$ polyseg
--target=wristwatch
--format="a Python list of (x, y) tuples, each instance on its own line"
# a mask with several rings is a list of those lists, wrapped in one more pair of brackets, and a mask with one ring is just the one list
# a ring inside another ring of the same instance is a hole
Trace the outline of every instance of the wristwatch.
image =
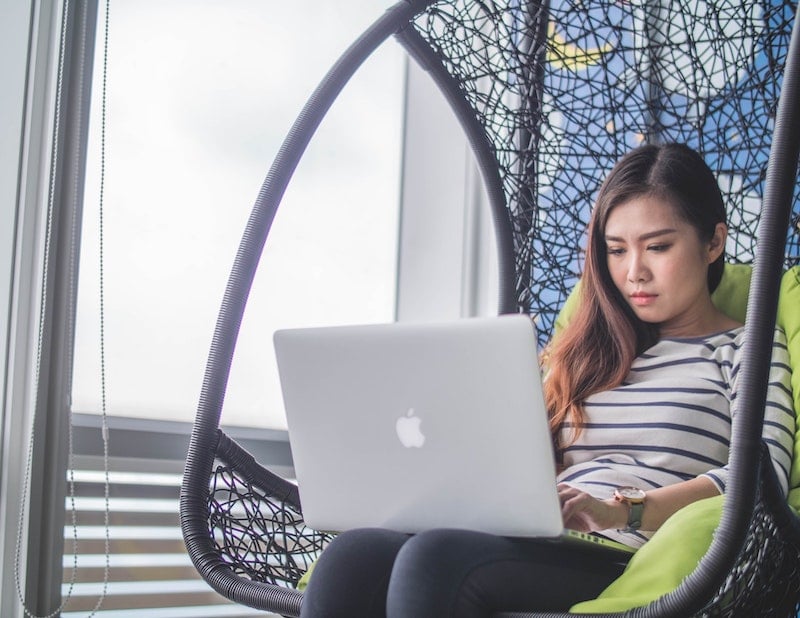
[(619, 502), (622, 502), (628, 505), (629, 513), (627, 523), (627, 527), (620, 531), (628, 533), (638, 530), (642, 524), (642, 516), (644, 508), (645, 497), (646, 495), (644, 491), (635, 487), (629, 486), (623, 486), (617, 488), (614, 493), (614, 499)]

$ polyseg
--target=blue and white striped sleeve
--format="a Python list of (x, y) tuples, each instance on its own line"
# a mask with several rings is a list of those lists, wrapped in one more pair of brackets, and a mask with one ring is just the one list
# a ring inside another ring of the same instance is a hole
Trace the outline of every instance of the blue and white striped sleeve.
[[(785, 333), (778, 327), (775, 333), (770, 370), (762, 436), (768, 447), (776, 474), (785, 495), (788, 491), (789, 479), (795, 441), (795, 412), (793, 406), (791, 383), (791, 371)], [(725, 491), (728, 473), (728, 465), (722, 468), (709, 471), (705, 475), (715, 483), (721, 492)], [(736, 403), (732, 401), (732, 416), (736, 415)], [(738, 370), (737, 362), (734, 369)]]

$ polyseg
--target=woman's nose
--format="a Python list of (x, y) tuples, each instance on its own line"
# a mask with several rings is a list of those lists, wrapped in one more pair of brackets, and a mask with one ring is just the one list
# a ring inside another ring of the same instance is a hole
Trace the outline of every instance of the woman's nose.
[(641, 256), (640, 256), (631, 251), (628, 269), (628, 280), (632, 283), (646, 281), (648, 276), (648, 271)]

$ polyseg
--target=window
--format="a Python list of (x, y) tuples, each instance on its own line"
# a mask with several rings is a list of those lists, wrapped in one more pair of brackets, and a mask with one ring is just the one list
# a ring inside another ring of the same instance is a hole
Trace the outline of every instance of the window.
[[(72, 406), (84, 427), (77, 434), (100, 438), (88, 415), (102, 411), (100, 374), (100, 190), (102, 185), (103, 311), (106, 398), (112, 442), (126, 439), (139, 446), (127, 457), (111, 457), (110, 581), (104, 605), (109, 611), (136, 611), (138, 615), (230, 615), (230, 608), (200, 580), (183, 550), (178, 520), (178, 494), (187, 423), (193, 419), (211, 336), (233, 257), (258, 190), (281, 143), (308, 96), (337, 57), (379, 13), (374, 1), (287, 3), (240, 0), (220, 2), (112, 0), (107, 65), (98, 39), (85, 193), (77, 307)], [(311, 324), (389, 321), (394, 319), (404, 56), (398, 46), (385, 45), (367, 61), (335, 103), (300, 164), (273, 224), (242, 327), (226, 401), (225, 424), (263, 428), (283, 428), (284, 420), (271, 339), (275, 328)], [(72, 594), (65, 616), (91, 609), (102, 590), (103, 499), (97, 499), (99, 458), (96, 452), (80, 452), (75, 469), (79, 583), (70, 586), (73, 526), (66, 524), (63, 595)], [(160, 438), (146, 448), (148, 431), (140, 420), (148, 418)], [(103, 125), (102, 71), (106, 70), (106, 121)], [(170, 478), (168, 483), (152, 483), (153, 478)]]
[[(368, 0), (300, 3), (241, 0), (223, 2), (114, 0), (111, 4), (108, 64), (104, 215), (105, 340), (109, 414), (166, 420), (192, 420), (214, 323), (235, 251), (253, 202), (279, 146), (309, 94), (342, 51), (391, 3)], [(326, 118), (305, 155), (283, 201), (269, 237), (241, 331), (226, 401), (225, 423), (281, 428), (285, 426), (270, 337), (275, 328), (298, 325), (390, 321), (394, 319), (404, 53), (390, 42), (379, 49), (356, 74)], [(73, 390), (73, 410), (92, 413), (100, 411), (99, 358), (98, 222), (103, 48), (98, 40), (81, 252)]]
[[(175, 476), (180, 474), (188, 422), (192, 420), (216, 314), (237, 244), (256, 193), (280, 143), (306, 99), (335, 58), (389, 4), (365, 0), (304, 4), (238, 0), (111, 0), (105, 160), (100, 160), (104, 3), (100, 3), (81, 237), (78, 304), (75, 320), (74, 367), (69, 364), (72, 325), (65, 325), (42, 362), (53, 381), (41, 386), (44, 444), (36, 450), (46, 461), (33, 472), (29, 542), (19, 571), (29, 580), (28, 601), (33, 611), (47, 613), (58, 604), (58, 582), (68, 591), (72, 527), (63, 512), (67, 393), (74, 411), (79, 552), (80, 584), (66, 613), (90, 610), (102, 588), (103, 536), (97, 472), (103, 467), (100, 431), (98, 240), (100, 165), (104, 163), (103, 219), (106, 380), (112, 439), (112, 492), (111, 569), (128, 568), (137, 560), (125, 550), (154, 532), (174, 535), (177, 512)], [(276, 219), (243, 324), (225, 409), (225, 423), (260, 427), (240, 434), (255, 454), (289, 451), (280, 428), (284, 423), (272, 359), (271, 331), (281, 326), (471, 316), (484, 305), (468, 277), (486, 272), (465, 258), (485, 231), (477, 231), (479, 194), (462, 133), (432, 84), (418, 67), (407, 67), (401, 47), (389, 41), (363, 65), (330, 112), (295, 175)], [(3, 615), (22, 615), (16, 599), (13, 554), (17, 530), (17, 496), (22, 477), (33, 400), (38, 254), (44, 234), (38, 226), (7, 251), (22, 263), (9, 329), (12, 351), (7, 389), (14, 387), (4, 458), (6, 521), (2, 529), (6, 557), (1, 599)], [(49, 161), (53, 87), (62, 11), (94, 11), (95, 2), (43, 6), (31, 0), (6, 23), (16, 33), (32, 32), (32, 54), (27, 60), (34, 84), (29, 122), (18, 152), (3, 153), (20, 159), (19, 174), (34, 179), (9, 210), (10, 220), (43, 220)], [(125, 613), (125, 595), (140, 599), (144, 589), (111, 584), (105, 610)], [(170, 544), (172, 582), (196, 576)], [(19, 84), (8, 108), (24, 107), (24, 70), (4, 82)], [(141, 513), (130, 504), (156, 499), (159, 510)], [(162, 478), (166, 472), (171, 482), (130, 484), (131, 478)], [(71, 30), (64, 39), (69, 50), (81, 49)], [(21, 35), (18, 56), (23, 66), (28, 41)], [(67, 538), (67, 553), (54, 552), (60, 537)], [(436, 174), (433, 164), (444, 164), (447, 173)], [(63, 387), (72, 369), (72, 388)], [(58, 320), (69, 322), (69, 309)]]

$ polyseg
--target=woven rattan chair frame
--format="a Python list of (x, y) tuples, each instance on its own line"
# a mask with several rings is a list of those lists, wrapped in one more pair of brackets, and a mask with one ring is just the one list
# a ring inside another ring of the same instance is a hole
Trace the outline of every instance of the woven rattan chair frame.
[[(540, 235), (553, 203), (543, 196), (557, 185), (545, 155), (558, 139), (547, 122), (553, 95), (543, 68), (545, 61), (583, 69), (606, 49), (584, 50), (565, 44), (553, 47), (551, 26), (585, 5), (560, 5), (561, 14), (547, 3), (407, 0), (389, 9), (347, 50), (316, 89), (287, 136), (259, 192), (233, 266), (217, 322), (186, 463), (180, 503), (181, 523), (187, 550), (200, 574), (215, 590), (238, 603), (288, 616), (299, 616), (303, 596), (293, 586), (331, 538), (304, 526), (297, 488), (264, 468), (219, 429), (220, 414), (239, 328), (260, 256), (280, 201), (303, 152), (336, 96), (371, 52), (392, 35), (431, 73), (463, 126), (481, 171), (494, 218), (498, 248), (500, 312), (536, 313), (546, 338), (560, 304), (577, 276), (581, 234), (594, 185), (579, 186), (573, 198), (576, 208), (551, 225), (558, 237), (543, 241)], [(780, 271), (797, 260), (799, 239), (789, 233), (790, 221), (797, 226), (796, 172), (800, 140), (800, 84), (800, 35), (786, 31), (794, 16), (793, 4), (762, 14), (769, 29), (761, 38), (772, 41), (784, 37), (783, 55), (770, 59), (766, 81), (753, 89), (766, 103), (763, 134), (741, 184), (764, 190), (760, 213), (746, 213), (741, 188), (727, 192), (740, 215), (731, 232), (737, 249), (732, 258), (748, 262), (758, 245), (747, 315), (749, 346), (742, 362), (739, 397), (746, 412), (736, 416), (731, 450), (731, 473), (722, 521), (710, 549), (693, 574), (678, 589), (647, 606), (627, 612), (631, 616), (750, 615), (796, 616), (800, 594), (800, 525), (777, 488), (772, 466), (762, 464), (761, 428)], [(712, 140), (701, 117), (710, 105), (680, 103), (694, 115), (677, 122), (648, 77), (644, 91), (651, 117), (638, 124), (643, 140), (682, 139), (717, 161), (717, 173), (732, 169), (730, 158), (720, 154), (733, 137), (731, 129)], [(609, 149), (586, 144), (588, 155), (576, 168), (594, 183), (630, 143), (614, 138)], [(623, 105), (606, 125), (610, 134), (629, 111)], [(594, 25), (583, 16), (586, 33), (610, 21), (608, 15)], [(645, 19), (643, 31), (650, 36), (658, 29)], [(558, 270), (561, 280), (553, 284), (549, 272)], [(741, 94), (730, 88), (728, 103)], [(774, 109), (782, 74), (780, 104)], [(773, 21), (782, 14), (784, 18), (776, 31)], [(532, 613), (497, 616), (544, 616)]]

